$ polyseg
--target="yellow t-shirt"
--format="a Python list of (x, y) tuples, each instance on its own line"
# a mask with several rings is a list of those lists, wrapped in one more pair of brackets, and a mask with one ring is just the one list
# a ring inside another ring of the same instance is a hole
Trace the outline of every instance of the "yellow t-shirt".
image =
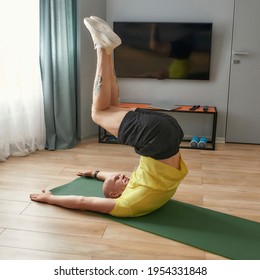
[(182, 159), (180, 161), (180, 170), (174, 168), (150, 157), (141, 156), (138, 168), (134, 171), (126, 188), (120, 197), (116, 199), (116, 205), (110, 213), (112, 216), (123, 217), (133, 217), (145, 215), (159, 208), (167, 202), (174, 194), (181, 181), (186, 175), (188, 172), (186, 165)]

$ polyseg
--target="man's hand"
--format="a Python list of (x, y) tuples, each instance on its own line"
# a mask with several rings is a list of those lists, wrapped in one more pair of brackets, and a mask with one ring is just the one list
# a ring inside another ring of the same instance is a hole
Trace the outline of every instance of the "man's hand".
[[(109, 176), (117, 174), (120, 175), (120, 173), (115, 172), (99, 171), (97, 175), (97, 179), (103, 181), (105, 181)], [(77, 175), (79, 176), (91, 178), (94, 178), (94, 175), (96, 171), (94, 170), (89, 170), (82, 172), (78, 172)]]
[(52, 195), (50, 192), (44, 192), (37, 194), (35, 193), (30, 195), (30, 199), (33, 201), (48, 203), (49, 203), (49, 200)]
[(94, 174), (95, 171), (91, 170), (87, 170), (89, 171), (79, 172), (76, 174), (79, 176), (91, 178), (93, 178)]

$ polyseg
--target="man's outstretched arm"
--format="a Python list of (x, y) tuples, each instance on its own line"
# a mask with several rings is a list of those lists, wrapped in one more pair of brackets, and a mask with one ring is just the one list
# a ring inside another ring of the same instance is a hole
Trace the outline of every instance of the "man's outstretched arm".
[(63, 196), (57, 196), (50, 194), (52, 193), (46, 192), (48, 193), (35, 194), (31, 194), (30, 197), (31, 200), (34, 201), (46, 203), (59, 206), (66, 208), (78, 210), (87, 210), (102, 213), (109, 213), (115, 207), (116, 203), (114, 199), (109, 198), (91, 197), (77, 196), (73, 195)]
[[(100, 171), (96, 174), (96, 179), (103, 181), (105, 181), (105, 179), (112, 175), (119, 173), (117, 172)], [(77, 175), (79, 176), (91, 178), (94, 178), (95, 174), (98, 171), (93, 170), (89, 170), (82, 172), (78, 172)]]

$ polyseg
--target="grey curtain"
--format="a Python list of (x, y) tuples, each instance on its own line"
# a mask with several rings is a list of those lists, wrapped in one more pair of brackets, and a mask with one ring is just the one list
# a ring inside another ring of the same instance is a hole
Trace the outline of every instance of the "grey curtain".
[(40, 57), (43, 91), (45, 112), (46, 132), (46, 148), (50, 150), (72, 148), (77, 142), (76, 100), (76, 8), (77, 1), (73, 0), (40, 0)]

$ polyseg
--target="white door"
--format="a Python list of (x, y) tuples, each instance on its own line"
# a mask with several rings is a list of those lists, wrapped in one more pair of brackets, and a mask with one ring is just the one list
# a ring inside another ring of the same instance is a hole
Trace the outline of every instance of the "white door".
[(260, 15), (260, 0), (235, 0), (234, 34), (233, 39), (230, 85), (227, 124), (226, 141), (229, 142), (260, 144)]

